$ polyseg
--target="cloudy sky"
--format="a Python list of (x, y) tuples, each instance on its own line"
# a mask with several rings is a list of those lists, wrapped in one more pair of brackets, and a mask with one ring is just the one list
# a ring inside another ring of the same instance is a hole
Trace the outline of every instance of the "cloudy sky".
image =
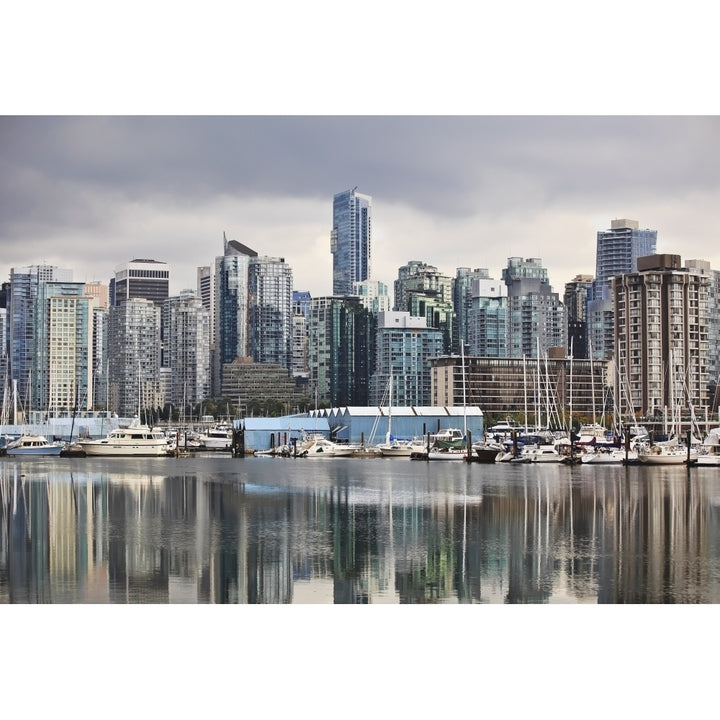
[(284, 257), (293, 269), (296, 288), (320, 295), (332, 292), (331, 220), (333, 194), (355, 186), (373, 197), (373, 278), (392, 284), (398, 267), (413, 259), (424, 261), (453, 276), (457, 267), (485, 267), (497, 278), (510, 256), (542, 258), (556, 292), (577, 273), (594, 274), (596, 231), (608, 228), (612, 218), (629, 218), (658, 231), (658, 251), (707, 260), (720, 270), (718, 203), (720, 199), (720, 118), (705, 116), (282, 116), (5, 116), (0, 119), (0, 277), (7, 279), (11, 267), (44, 262), (73, 268), (76, 281), (108, 280), (117, 265), (138, 257), (167, 261), (172, 267), (172, 292), (195, 285), (195, 268), (222, 254), (222, 232), (263, 254)]

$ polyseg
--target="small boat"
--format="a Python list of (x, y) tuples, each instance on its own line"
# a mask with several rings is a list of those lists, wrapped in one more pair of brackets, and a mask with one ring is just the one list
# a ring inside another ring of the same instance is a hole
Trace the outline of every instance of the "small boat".
[(480, 441), (473, 443), (472, 450), (475, 456), (474, 459), (479, 462), (491, 463), (500, 462), (505, 453), (505, 447), (500, 443), (485, 441)]
[(146, 425), (134, 425), (127, 427), (114, 429), (107, 437), (100, 439), (78, 439), (78, 443), (88, 456), (168, 456), (168, 443), (164, 432), (159, 428), (151, 428)]
[(604, 448), (600, 447), (593, 451), (585, 451), (580, 454), (582, 464), (634, 464), (638, 462), (637, 451), (628, 449), (627, 454), (625, 448)]
[(393, 438), (387, 442), (375, 446), (379, 451), (382, 457), (410, 457), (415, 452), (425, 452), (426, 448), (425, 441), (421, 439), (404, 440)]
[(302, 443), (298, 443), (297, 448), (298, 455), (309, 458), (349, 457), (353, 455), (357, 449), (355, 446), (339, 444), (331, 441), (321, 434), (314, 434), (308, 436)]
[(199, 449), (208, 450), (231, 450), (232, 440), (233, 424), (226, 422), (221, 422), (216, 424), (205, 433), (199, 435), (198, 438), (200, 445)]
[(463, 448), (465, 444), (465, 438), (462, 430), (455, 428), (449, 428), (438, 431), (439, 432), (432, 436), (433, 444), (439, 448)]
[(457, 448), (453, 447), (447, 448), (436, 446), (427, 451), (425, 459), (432, 461), (464, 461), (467, 457), (467, 450), (463, 448)]
[(702, 444), (700, 452), (698, 455), (696, 464), (699, 466), (720, 466), (720, 428), (712, 428)]
[(49, 442), (44, 435), (24, 434), (6, 446), (6, 454), (9, 456), (59, 456), (65, 447), (64, 443), (53, 442)]

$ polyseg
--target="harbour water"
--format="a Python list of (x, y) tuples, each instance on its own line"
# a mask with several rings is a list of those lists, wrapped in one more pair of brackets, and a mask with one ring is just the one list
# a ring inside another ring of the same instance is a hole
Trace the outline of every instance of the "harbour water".
[(0, 603), (84, 604), (219, 603), (261, 604), (466, 603), (507, 604), (706, 604), (720, 602), (720, 473), (717, 468), (563, 465), (432, 463), (402, 459), (351, 459), (233, 458), (223, 453), (183, 458), (53, 458), (0, 459)]

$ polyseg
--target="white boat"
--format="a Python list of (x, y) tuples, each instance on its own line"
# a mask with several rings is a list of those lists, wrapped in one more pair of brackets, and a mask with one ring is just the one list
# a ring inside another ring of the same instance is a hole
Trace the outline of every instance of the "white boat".
[(645, 464), (657, 465), (661, 464), (665, 465), (670, 464), (678, 465), (683, 464), (694, 464), (697, 460), (699, 453), (696, 446), (691, 445), (689, 448), (679, 443), (676, 438), (644, 447), (638, 451), (638, 461)]
[(702, 444), (701, 449), (697, 457), (696, 465), (709, 466), (720, 466), (720, 428), (713, 428), (708, 434)]
[(169, 451), (167, 439), (162, 429), (158, 428), (151, 428), (146, 425), (135, 425), (127, 427), (114, 429), (107, 437), (100, 439), (78, 439), (78, 443), (87, 456), (167, 456)]
[(636, 450), (627, 450), (627, 456), (625, 448), (599, 448), (594, 451), (590, 451), (582, 452), (580, 457), (583, 464), (622, 464), (626, 462), (629, 464), (639, 462)]
[(538, 445), (525, 445), (520, 452), (516, 459), (521, 462), (528, 462), (541, 463), (552, 462), (559, 463), (566, 456), (557, 450), (556, 445), (548, 444), (540, 444)]
[(199, 435), (198, 440), (199, 440), (201, 449), (208, 450), (230, 450), (232, 445), (232, 437), (233, 425), (230, 423), (222, 422), (216, 424), (205, 433)]
[(409, 457), (415, 452), (424, 452), (426, 449), (425, 441), (421, 439), (403, 440), (395, 438), (385, 443), (376, 446), (383, 457)]
[(56, 456), (60, 454), (65, 447), (64, 443), (53, 442), (49, 442), (44, 435), (30, 434), (24, 434), (6, 446), (6, 454), (10, 456), (23, 456), (28, 455), (39, 456)]
[(463, 448), (457, 448), (451, 447), (447, 448), (439, 447), (431, 447), (429, 451), (426, 452), (426, 459), (432, 461), (462, 461), (466, 460), (467, 454), (467, 450)]
[(309, 436), (302, 442), (297, 444), (297, 455), (310, 458), (348, 457), (353, 455), (356, 450), (355, 446), (336, 443), (329, 440), (321, 434), (314, 434)]
[(465, 438), (462, 430), (455, 428), (449, 428), (441, 430), (432, 436), (432, 444), (440, 448), (463, 448), (465, 444)]

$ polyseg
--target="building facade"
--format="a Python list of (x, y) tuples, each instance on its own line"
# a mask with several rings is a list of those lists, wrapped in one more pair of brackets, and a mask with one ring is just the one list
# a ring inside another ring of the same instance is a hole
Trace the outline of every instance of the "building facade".
[(526, 259), (510, 257), (502, 276), (507, 288), (508, 309), (507, 320), (507, 343), (509, 357), (543, 357), (552, 347), (567, 347), (567, 329), (565, 309), (557, 293), (553, 292), (546, 269), (539, 258)]
[(333, 199), (333, 224), (331, 234), (331, 251), (333, 258), (333, 295), (338, 296), (351, 295), (353, 291), (353, 283), (371, 279), (372, 222), (372, 200), (371, 196), (358, 193), (356, 188), (336, 194)]
[(377, 321), (357, 297), (349, 296), (338, 297), (328, 296), (312, 299), (308, 343), (309, 390), (318, 403), (335, 406), (368, 405), (370, 379), (375, 369), (375, 346)]
[(248, 354), (256, 363), (271, 363), (284, 366), (289, 374), (292, 366), (292, 337), (293, 327), (292, 294), (293, 279), (291, 267), (282, 258), (262, 256), (251, 258), (248, 267), (248, 297), (249, 319)]
[(185, 290), (178, 296), (167, 299), (163, 307), (165, 335), (165, 351), (168, 361), (170, 387), (165, 399), (177, 407), (184, 407), (188, 404), (196, 404), (210, 397), (210, 314), (193, 290)]
[(596, 271), (587, 307), (588, 336), (594, 359), (608, 359), (612, 357), (614, 346), (614, 313), (611, 282), (612, 277), (637, 271), (637, 258), (656, 254), (657, 230), (640, 229), (638, 221), (627, 219), (616, 219), (611, 221), (611, 229), (597, 232), (596, 255)]
[(388, 311), (379, 313), (376, 341), (376, 352), (375, 371), (371, 378), (370, 405), (375, 406), (390, 404), (396, 406), (430, 405), (431, 390), (430, 359), (442, 353), (443, 337), (439, 330), (428, 328), (425, 317), (413, 317), (407, 312)]
[(638, 413), (655, 420), (664, 416), (676, 431), (680, 413), (687, 417), (691, 410), (698, 419), (703, 419), (708, 409), (708, 338), (707, 305), (709, 279), (694, 270), (681, 267), (680, 255), (661, 254), (638, 258), (638, 271), (613, 277), (611, 283), (615, 315), (615, 348), (618, 384), (616, 391), (620, 411), (625, 418), (634, 418)]
[(34, 349), (32, 367), (33, 408), (48, 411), (49, 417), (68, 416), (75, 410), (91, 410), (93, 401), (93, 369), (92, 364), (93, 308), (97, 299), (85, 295), (84, 283), (58, 282), (43, 282), (38, 287), (35, 314)]
[(164, 405), (164, 398), (160, 397), (160, 340), (161, 308), (152, 301), (141, 297), (126, 301), (110, 308), (108, 328), (109, 334), (109, 409), (122, 417), (132, 417), (139, 412), (144, 413)]

